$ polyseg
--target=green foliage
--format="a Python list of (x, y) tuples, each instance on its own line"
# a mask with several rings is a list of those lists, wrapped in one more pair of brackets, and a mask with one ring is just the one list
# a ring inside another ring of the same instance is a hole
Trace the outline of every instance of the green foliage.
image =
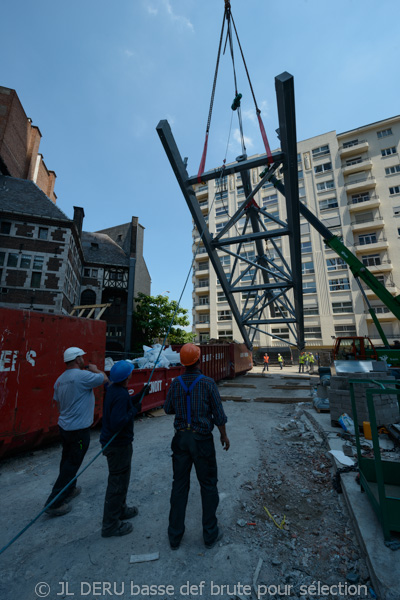
[(193, 340), (193, 334), (185, 331), (180, 328), (188, 326), (190, 322), (187, 316), (188, 310), (180, 308), (177, 309), (178, 303), (164, 295), (150, 296), (140, 293), (135, 299), (135, 311), (133, 315), (133, 344), (134, 348), (141, 348), (142, 345), (151, 345), (154, 339), (165, 337), (172, 319), (175, 313), (174, 321), (169, 333), (168, 337), (169, 343), (182, 344)]

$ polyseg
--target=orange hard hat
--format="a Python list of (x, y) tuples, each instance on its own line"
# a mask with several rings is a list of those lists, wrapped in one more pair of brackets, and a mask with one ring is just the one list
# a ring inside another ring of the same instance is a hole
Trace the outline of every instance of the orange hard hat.
[(182, 365), (186, 366), (190, 366), (194, 364), (199, 360), (201, 353), (200, 348), (194, 344), (190, 343), (186, 343), (188, 344), (183, 345), (180, 351), (180, 361)]

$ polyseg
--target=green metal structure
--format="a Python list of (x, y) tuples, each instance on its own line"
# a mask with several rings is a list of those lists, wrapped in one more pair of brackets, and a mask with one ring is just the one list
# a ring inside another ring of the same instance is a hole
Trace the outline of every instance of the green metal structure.
[[(385, 386), (395, 386), (393, 380), (382, 380), (376, 381), (369, 379), (355, 379), (349, 381), (356, 440), (360, 481), (362, 489), (366, 494), (382, 526), (385, 541), (391, 541), (391, 531), (400, 532), (400, 463), (388, 460), (382, 460), (379, 442), (378, 430), (374, 402), (374, 395), (396, 395), (400, 411), (400, 389)], [(354, 385), (361, 383), (376, 384), (377, 388), (366, 389), (366, 394), (372, 437), (374, 458), (362, 457), (356, 402), (354, 392)]]

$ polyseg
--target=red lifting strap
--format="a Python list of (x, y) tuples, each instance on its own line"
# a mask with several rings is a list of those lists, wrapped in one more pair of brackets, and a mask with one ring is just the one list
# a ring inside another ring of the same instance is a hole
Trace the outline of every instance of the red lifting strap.
[(206, 133), (205, 143), (201, 160), (197, 177), (198, 181), (200, 184), (202, 180), (201, 177), (204, 171), (205, 167), (208, 143), (208, 130)]
[(268, 164), (271, 164), (273, 161), (273, 159), (269, 144), (265, 130), (261, 116), (260, 112), (257, 109), (257, 116), (261, 133), (265, 148), (268, 159)]

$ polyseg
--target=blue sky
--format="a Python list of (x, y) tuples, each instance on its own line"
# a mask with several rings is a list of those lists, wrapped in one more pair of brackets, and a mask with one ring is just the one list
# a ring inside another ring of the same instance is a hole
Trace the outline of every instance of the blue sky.
[[(67, 3), (53, 0), (15, 0), (2, 7), (2, 33), (0, 37), (1, 85), (15, 89), (28, 116), (42, 131), (41, 151), (47, 166), (58, 174), (55, 188), (58, 206), (72, 219), (74, 205), (85, 207), (84, 230), (94, 231), (129, 221), (133, 214), (146, 229), (144, 254), (152, 279), (152, 294), (170, 292), (170, 299), (179, 299), (191, 262), (191, 218), (155, 130), (160, 119), (168, 119), (182, 156), (187, 156), (189, 174), (197, 173), (202, 151), (224, 5), (224, 0), (71, 0)], [(400, 2), (396, 0), (231, 0), (232, 10), (272, 150), (278, 146), (275, 130), (278, 126), (274, 77), (286, 70), (295, 76), (295, 85), (298, 140), (333, 130), (339, 132), (399, 114), (400, 83), (399, 70), (400, 43), (399, 28)], [(234, 89), (230, 56), (222, 57), (211, 129), (206, 170), (220, 165), (225, 157)], [(263, 151), (252, 99), (236, 47), (238, 90), (243, 93), (242, 107), (248, 155)], [(226, 160), (232, 160), (241, 153), (235, 119)], [(191, 277), (182, 300), (182, 306), (191, 310)]]

